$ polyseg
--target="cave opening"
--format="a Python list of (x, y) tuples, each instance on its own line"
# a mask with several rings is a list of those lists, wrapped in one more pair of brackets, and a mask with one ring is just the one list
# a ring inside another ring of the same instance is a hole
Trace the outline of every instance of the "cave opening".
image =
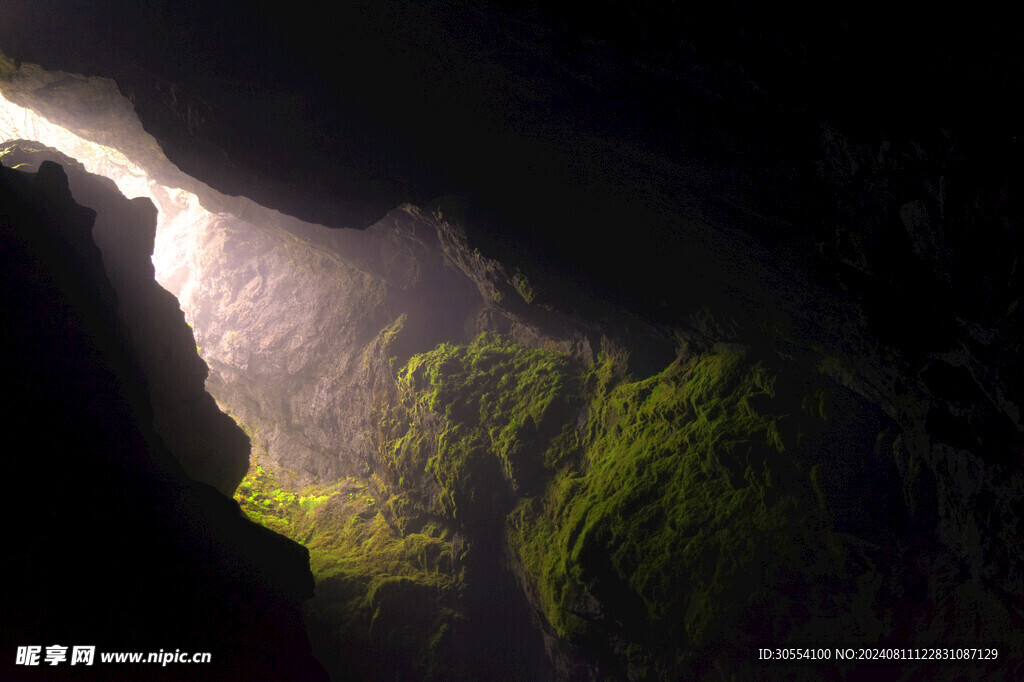
[[(136, 362), (149, 384), (154, 428), (194, 482), (239, 521), (239, 507), (260, 531), (244, 537), (271, 555), (231, 599), (294, 559), (303, 574), (282, 580), (300, 602), (314, 652), (336, 679), (656, 679), (761, 678), (767, 669), (750, 654), (766, 642), (851, 641), (861, 647), (963, 641), (981, 636), (1002, 646), (992, 669), (1021, 654), (1017, 636), (1019, 555), (1012, 540), (1021, 495), (1019, 422), (1016, 402), (985, 390), (1015, 363), (985, 368), (986, 356), (967, 335), (957, 355), (940, 345), (900, 347), (881, 337), (855, 283), (827, 299), (755, 236), (690, 226), (708, 239), (707, 278), (691, 297), (742, 284), (755, 314), (743, 318), (731, 296), (668, 329), (600, 305), (566, 315), (539, 282), (470, 248), (450, 202), (397, 206), (367, 230), (326, 229), (212, 190), (171, 165), (111, 81), (48, 74), (22, 63), (1, 84), (0, 136), (9, 142), (2, 163), (32, 167), (34, 155), (67, 164), (66, 181), (100, 197), (105, 189), (85, 182), (95, 172), (117, 184), (116, 220), (97, 210), (94, 233), (114, 288), (135, 321)], [(82, 498), (73, 480), (56, 494), (74, 514)], [(196, 377), (209, 405), (182, 390), (175, 374)], [(157, 230), (136, 239), (118, 231), (118, 222)], [(185, 318), (147, 326), (169, 304)], [(889, 211), (921, 228), (923, 209)], [(819, 661), (801, 672), (834, 677), (835, 666)], [(184, 531), (187, 561), (213, 552), (190, 547), (192, 528)], [(135, 292), (142, 269), (160, 295)], [(874, 281), (877, 297), (890, 297), (892, 282)], [(121, 252), (146, 247), (142, 266)], [(59, 150), (68, 160), (35, 149), (32, 140)], [(249, 636), (229, 614), (218, 624)], [(300, 584), (311, 569), (316, 595)], [(32, 556), (22, 562), (22, 576), (35, 571)], [(995, 328), (1019, 339), (1015, 324)]]
[(223, 213), (217, 216), (204, 209), (195, 194), (181, 188), (164, 186), (149, 177), (145, 171), (122, 153), (114, 148), (87, 140), (41, 116), (32, 110), (12, 103), (0, 93), (0, 138), (7, 143), (18, 140), (40, 143), (82, 164), (87, 172), (111, 179), (127, 199), (143, 197), (152, 201), (157, 210), (156, 229), (152, 259), (155, 281), (178, 298), (187, 320), (192, 323), (185, 286), (190, 280), (190, 262), (195, 260), (196, 236), (204, 226), (216, 221), (230, 221), (234, 218)]
[[(0, 94), (0, 136), (3, 165), (30, 171), (55, 150), (60, 164), (81, 164), (86, 174), (110, 179), (124, 198), (148, 200), (156, 208), (150, 274), (176, 301), (194, 337), (195, 350), (209, 368), (205, 389), (250, 438), (245, 472), (183, 459), (187, 474), (234, 497), (250, 520), (307, 547), (318, 593), (305, 607), (307, 628), (315, 654), (333, 676), (377, 678), (382, 670), (410, 678), (460, 669), (476, 674), (513, 669), (543, 678), (550, 674), (541, 636), (505, 562), (500, 522), (472, 541), (479, 549), (468, 555), (466, 538), (450, 524), (402, 515), (397, 506), (409, 502), (373, 470), (372, 442), (362, 431), (388, 409), (384, 376), (363, 387), (364, 377), (340, 379), (355, 367), (385, 369), (446, 339), (460, 339), (466, 311), (479, 309), (479, 288), (454, 269), (436, 235), (424, 234), (426, 220), (441, 220), (441, 208), (426, 216), (411, 207), (400, 208), (380, 229), (348, 233), (303, 223), (240, 199), (217, 197), (222, 205), (242, 205), (250, 220), (207, 210), (195, 192), (159, 182), (119, 149), (83, 137)], [(125, 228), (147, 229), (144, 221), (109, 233), (99, 207), (93, 237), (103, 254), (111, 283), (126, 301), (139, 283), (123, 276), (122, 251)], [(189, 447), (173, 441), (192, 425), (177, 419), (160, 424), (161, 406), (156, 406), (156, 427), (177, 455)], [(78, 173), (66, 168), (73, 197), (87, 207), (96, 200)], [(324, 365), (325, 349), (309, 336), (317, 333), (340, 343), (339, 358)], [(520, 275), (505, 284), (526, 300), (529, 283)], [(304, 409), (311, 403), (329, 404), (320, 414)], [(323, 424), (339, 415), (353, 424)], [(373, 307), (389, 296), (383, 316)], [(367, 633), (348, 642), (344, 631)], [(325, 326), (314, 315), (336, 320)]]

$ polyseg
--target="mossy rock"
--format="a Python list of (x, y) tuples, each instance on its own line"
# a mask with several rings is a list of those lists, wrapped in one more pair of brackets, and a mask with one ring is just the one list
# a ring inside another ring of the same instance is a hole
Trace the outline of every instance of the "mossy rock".
[[(251, 519), (305, 545), (310, 551), (310, 564), (316, 580), (316, 596), (306, 604), (307, 618), (317, 626), (311, 630), (318, 654), (332, 670), (342, 670), (358, 679), (371, 679), (382, 674), (420, 680), (432, 669), (443, 669), (445, 635), (459, 617), (458, 600), (462, 576), (460, 549), (454, 546), (449, 530), (428, 522), (410, 523), (400, 513), (405, 533), (388, 520), (385, 510), (405, 509), (401, 504), (387, 505), (391, 498), (380, 482), (346, 478), (327, 485), (315, 485), (289, 491), (271, 471), (254, 462), (235, 497)], [(382, 491), (387, 499), (377, 499)]]
[(445, 344), (412, 358), (396, 372), (393, 389), (378, 406), (378, 463), (373, 481), (345, 480), (334, 487), (283, 491), (267, 473), (257, 469), (243, 486), (250, 513), (306, 544), (319, 585), (311, 616), (329, 633), (339, 660), (355, 660), (362, 646), (391, 653), (371, 671), (426, 678), (459, 663), (451, 658), (473, 628), (459, 602), (471, 580), (467, 567), (484, 565), (473, 548), (505, 537), (520, 580), (547, 633), (565, 641), (611, 676), (660, 679), (692, 675), (701, 652), (786, 639), (828, 622), (837, 638), (847, 629), (870, 639), (881, 631), (883, 618), (872, 606), (884, 580), (850, 568), (853, 541), (837, 530), (830, 503), (841, 462), (863, 454), (836, 450), (834, 390), (819, 373), (757, 359), (740, 346), (681, 357), (658, 374), (638, 381), (624, 374), (622, 359), (601, 355), (587, 368), (561, 353), (524, 347), (499, 336), (483, 335), (467, 346)]
[[(685, 674), (687, 655), (701, 648), (783, 634), (750, 617), (752, 606), (795, 575), (819, 595), (844, 578), (844, 547), (834, 533), (811, 476), (817, 453), (806, 451), (807, 434), (822, 432), (824, 422), (812, 379), (788, 382), (783, 392), (777, 390), (777, 372), (737, 348), (678, 360), (659, 374), (640, 381), (616, 380), (606, 367), (595, 367), (588, 382), (590, 394), (582, 463), (557, 471), (543, 495), (522, 501), (511, 516), (510, 542), (545, 620), (556, 634), (601, 659), (615, 648), (623, 665), (639, 677)], [(822, 596), (810, 609), (836, 609)]]
[(559, 460), (566, 443), (558, 438), (571, 414), (578, 391), (572, 363), (564, 354), (521, 346), (494, 335), (482, 335), (467, 347), (443, 344), (432, 351), (413, 357), (398, 373), (398, 402), (386, 408), (380, 422), (382, 462), (392, 484), (416, 498), (426, 511), (459, 525), (500, 524), (517, 494), (540, 489), (546, 481), (545, 465)]

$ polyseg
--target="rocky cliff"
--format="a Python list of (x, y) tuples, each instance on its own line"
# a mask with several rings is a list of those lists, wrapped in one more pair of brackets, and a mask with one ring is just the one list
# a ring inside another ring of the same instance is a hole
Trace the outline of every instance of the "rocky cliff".
[[(11, 653), (19, 646), (96, 646), (98, 651), (218, 651), (210, 664), (189, 672), (198, 679), (222, 679), (239, 675), (276, 676), (297, 670), (315, 679), (322, 672), (308, 654), (309, 646), (298, 620), (300, 602), (313, 592), (304, 549), (246, 520), (235, 502), (185, 474), (159, 430), (154, 415), (170, 406), (185, 405), (184, 421), (218, 424), (212, 402), (198, 407), (186, 381), (167, 382), (152, 373), (170, 369), (140, 362), (140, 350), (166, 349), (169, 364), (195, 351), (180, 311), (157, 302), (141, 311), (132, 308), (133, 297), (116, 294), (110, 280), (147, 272), (145, 249), (153, 230), (153, 207), (131, 202), (102, 186), (92, 197), (123, 238), (122, 269), (108, 279), (102, 254), (91, 236), (96, 212), (73, 201), (63, 168), (47, 161), (33, 174), (2, 169), (2, 230), (4, 425), (16, 446), (6, 459), (11, 507), (18, 518), (7, 534), (7, 586), (3, 591), (3, 642)], [(98, 661), (80, 676), (97, 680), (127, 674), (135, 678), (178, 678), (182, 672), (152, 666), (104, 666)], [(16, 666), (13, 655), (0, 662), (8, 679), (46, 676), (47, 670)], [(161, 406), (150, 404), (151, 389), (174, 391)], [(145, 277), (132, 283), (154, 295), (152, 279)], [(162, 329), (164, 338), (152, 343), (151, 329)]]
[(219, 410), (205, 387), (208, 368), (197, 352), (192, 330), (185, 323), (176, 297), (155, 283), (152, 256), (156, 232), (156, 208), (146, 197), (126, 201), (111, 180), (87, 173), (81, 164), (61, 154), (26, 143), (8, 142), (0, 150), (5, 166), (36, 170), (45, 159), (60, 163), (68, 177), (69, 187), (76, 200), (97, 213), (91, 233), (102, 257), (106, 275), (117, 297), (117, 327), (123, 347), (130, 360), (133, 372), (153, 409), (153, 428), (192, 478), (203, 481), (230, 495), (248, 467), (249, 441), (234, 422)]

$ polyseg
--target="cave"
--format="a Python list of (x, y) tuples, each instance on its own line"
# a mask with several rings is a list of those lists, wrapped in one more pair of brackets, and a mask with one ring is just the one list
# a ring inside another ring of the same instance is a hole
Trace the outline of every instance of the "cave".
[(2, 679), (533, 680), (1021, 679), (1024, 675), (1024, 438), (1021, 331), (1022, 52), (1011, 27), (979, 16), (879, 18), (838, 9), (795, 19), (737, 4), (699, 11), (658, 3), (602, 3), (579, 12), (514, 1), (352, 3), (330, 9), (118, 0), (107, 3), (0, 3), (0, 259), (5, 424), (15, 446), (5, 458), (10, 485), (0, 672)]

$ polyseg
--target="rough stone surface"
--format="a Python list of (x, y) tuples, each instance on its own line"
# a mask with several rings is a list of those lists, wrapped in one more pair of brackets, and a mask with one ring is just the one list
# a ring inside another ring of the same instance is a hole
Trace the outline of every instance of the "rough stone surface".
[[(339, 231), (293, 222), (280, 229), (229, 219), (207, 226), (196, 250), (203, 255), (192, 267), (182, 304), (194, 322), (197, 342), (212, 370), (208, 389), (249, 431), (256, 444), (272, 461), (308, 480), (365, 473), (375, 457), (373, 409), (379, 378), (391, 373), (389, 359), (374, 360), (372, 351), (381, 334), (398, 323), (390, 348), (398, 364), (443, 342), (466, 343), (482, 331), (500, 331), (534, 344), (592, 353), (583, 325), (550, 311), (531, 316), (523, 296), (502, 266), (469, 249), (463, 236), (440, 215), (404, 205), (366, 231)], [(612, 339), (631, 328), (651, 334), (638, 320), (629, 326), (611, 321), (601, 333)]]
[(213, 486), (230, 496), (248, 467), (249, 441), (233, 421), (219, 410), (205, 387), (207, 366), (196, 352), (192, 331), (186, 324), (175, 297), (155, 283), (151, 258), (156, 230), (156, 209), (147, 198), (126, 200), (110, 180), (87, 173), (80, 164), (60, 154), (38, 149), (38, 145), (8, 143), (0, 151), (5, 164), (34, 170), (46, 159), (61, 163), (76, 201), (94, 210), (97, 217), (91, 233), (100, 251), (108, 278), (117, 296), (118, 328), (125, 351), (153, 409), (153, 425), (162, 440), (191, 477)]
[[(324, 673), (312, 659), (299, 619), (299, 603), (313, 593), (306, 550), (247, 521), (234, 503), (210, 486), (187, 478), (153, 426), (153, 412), (134, 358), (124, 352), (122, 314), (90, 233), (96, 212), (74, 203), (62, 167), (45, 161), (34, 175), (0, 168), (0, 256), (3, 262), (0, 308), (3, 324), (3, 426), (17, 446), (6, 459), (8, 503), (21, 512), (5, 536), (8, 584), (1, 596), (5, 617), (0, 631), (5, 647), (96, 645), (97, 652), (174, 650), (217, 652), (210, 665), (190, 670), (189, 677), (217, 680), (244, 674), (258, 677), (297, 674), (316, 679)], [(170, 679), (182, 673), (157, 666), (132, 671), (132, 677)], [(16, 666), (13, 654), (0, 662), (5, 679), (25, 678), (26, 668)], [(98, 661), (83, 677), (96, 680), (108, 674)], [(179, 315), (162, 320), (165, 329), (184, 324)]]

